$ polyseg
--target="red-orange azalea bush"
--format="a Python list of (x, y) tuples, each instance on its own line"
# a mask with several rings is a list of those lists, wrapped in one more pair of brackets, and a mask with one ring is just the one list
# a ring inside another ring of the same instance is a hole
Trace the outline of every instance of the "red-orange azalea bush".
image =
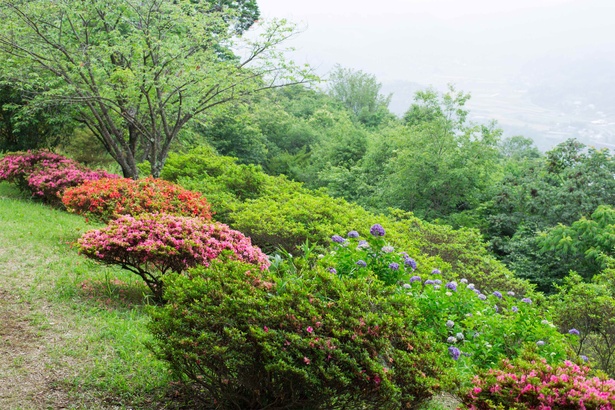
[(97, 219), (106, 222), (124, 215), (130, 215), (134, 216), (145, 213), (162, 213), (211, 219), (210, 205), (202, 194), (187, 190), (175, 184), (163, 180), (152, 178), (137, 180), (122, 178), (120, 179), (102, 179), (95, 181), (87, 181), (80, 186), (65, 191), (62, 201), (69, 211)]
[(252, 244), (249, 238), (225, 225), (217, 223), (212, 224), (201, 218), (182, 217), (165, 214), (143, 214), (136, 217), (123, 216), (111, 222), (107, 227), (85, 233), (78, 241), (79, 251), (86, 256), (104, 263), (118, 265), (140, 276), (152, 291), (157, 302), (163, 301), (163, 276), (169, 272), (181, 273), (192, 267), (201, 266), (208, 266), (210, 262), (223, 254), (228, 258), (256, 265), (261, 269), (266, 269), (269, 265), (268, 257)]

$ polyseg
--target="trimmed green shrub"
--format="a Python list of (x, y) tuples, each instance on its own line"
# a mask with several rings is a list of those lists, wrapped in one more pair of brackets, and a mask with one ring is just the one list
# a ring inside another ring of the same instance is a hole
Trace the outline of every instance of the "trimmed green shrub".
[[(391, 234), (390, 244), (404, 249), (422, 266), (438, 267), (446, 278), (464, 277), (486, 290), (508, 289), (520, 294), (531, 292), (532, 288), (528, 281), (519, 280), (487, 251), (487, 247), (477, 230), (459, 230), (422, 221), (410, 213), (392, 210), (389, 216), (376, 215), (355, 204), (350, 203), (343, 199), (333, 198), (321, 191), (315, 191), (304, 188), (302, 184), (280, 177), (267, 176), (256, 169), (235, 164), (232, 158), (216, 156), (211, 149), (201, 148), (186, 154), (171, 155), (161, 175), (205, 194), (216, 212), (216, 219), (221, 220), (251, 237), (254, 243), (269, 253), (282, 249), (294, 253), (307, 242), (318, 245), (322, 249), (328, 246), (332, 235), (343, 235), (354, 230), (365, 236), (369, 234), (370, 225), (380, 222)], [(241, 190), (226, 183), (236, 178)]]
[(417, 311), (413, 300), (372, 278), (344, 279), (320, 269), (304, 271), (301, 276), (289, 275), (278, 277), (267, 271), (261, 273), (253, 267), (234, 262), (214, 262), (207, 268), (192, 269), (187, 276), (171, 275), (166, 283), (165, 297), (171, 303), (151, 310), (152, 328), (158, 353), (181, 379), (192, 387), (194, 395), (202, 401), (204, 407), (254, 409), (335, 409), (348, 408), (381, 409), (417, 408), (439, 389), (445, 366), (450, 360), (442, 347), (417, 329)]

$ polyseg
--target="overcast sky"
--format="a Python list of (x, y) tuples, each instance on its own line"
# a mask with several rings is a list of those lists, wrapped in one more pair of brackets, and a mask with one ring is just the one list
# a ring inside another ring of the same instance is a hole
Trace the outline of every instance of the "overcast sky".
[(299, 50), (293, 55), (296, 61), (310, 63), (323, 74), (335, 63), (376, 74), (381, 81), (403, 80), (419, 82), (431, 82), (433, 73), (443, 73), (447, 76), (467, 75), (468, 71), (478, 76), (492, 76), (498, 73), (512, 73), (537, 59), (574, 58), (590, 54), (615, 55), (615, 0), (365, 0), (258, 0), (263, 18), (285, 17), (304, 28), (304, 32), (294, 40), (293, 45)]

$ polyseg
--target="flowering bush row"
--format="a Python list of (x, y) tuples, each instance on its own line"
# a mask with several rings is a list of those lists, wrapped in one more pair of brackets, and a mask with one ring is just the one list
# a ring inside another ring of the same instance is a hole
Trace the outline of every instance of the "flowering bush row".
[(120, 179), (105, 179), (86, 181), (80, 186), (66, 190), (62, 200), (68, 211), (94, 218), (106, 222), (117, 218), (123, 215), (131, 215), (135, 216), (146, 213), (163, 213), (211, 219), (210, 207), (205, 197), (198, 193), (186, 190), (175, 184), (158, 179), (150, 178), (135, 180), (124, 178)]
[(77, 186), (88, 180), (95, 180), (103, 178), (120, 178), (116, 175), (111, 174), (103, 170), (91, 170), (66, 157), (46, 151), (28, 151), (9, 154), (0, 160), (0, 179), (16, 184), (21, 190), (31, 192), (33, 196), (43, 199), (51, 203), (60, 203), (60, 198), (63, 192), (68, 188)]
[(519, 360), (512, 363), (507, 360), (503, 362), (500, 369), (492, 369), (475, 377), (473, 381), (474, 387), (467, 392), (463, 399), (469, 410), (503, 409), (551, 410), (562, 409), (600, 410), (613, 410), (615, 406), (615, 380), (588, 376), (589, 368), (567, 361), (555, 366), (551, 366), (543, 359), (539, 360), (523, 361)]
[(223, 224), (211, 224), (201, 218), (182, 217), (165, 214), (143, 214), (136, 217), (124, 216), (110, 222), (108, 226), (101, 229), (87, 232), (78, 240), (79, 252), (89, 257), (105, 263), (118, 265), (141, 276), (153, 292), (156, 300), (162, 302), (163, 288), (163, 275), (169, 272), (181, 273), (192, 267), (200, 265), (206, 266), (214, 259), (224, 254), (230, 258), (257, 265), (261, 269), (265, 269), (270, 265), (267, 257), (258, 248), (253, 247), (249, 238)]

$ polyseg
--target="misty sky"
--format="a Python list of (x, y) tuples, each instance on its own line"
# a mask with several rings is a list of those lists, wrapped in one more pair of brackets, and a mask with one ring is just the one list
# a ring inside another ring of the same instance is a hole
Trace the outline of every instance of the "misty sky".
[(467, 70), (477, 70), (478, 75), (493, 75), (494, 70), (513, 72), (537, 59), (565, 58), (602, 53), (614, 54), (615, 48), (615, 0), (396, 0), (258, 0), (263, 18), (284, 17), (299, 24), (306, 31), (292, 42), (298, 50), (293, 57), (300, 62), (308, 62), (324, 73), (335, 63), (376, 74), (381, 81), (402, 80), (426, 82), (433, 72), (444, 72), (447, 76), (466, 75)]

